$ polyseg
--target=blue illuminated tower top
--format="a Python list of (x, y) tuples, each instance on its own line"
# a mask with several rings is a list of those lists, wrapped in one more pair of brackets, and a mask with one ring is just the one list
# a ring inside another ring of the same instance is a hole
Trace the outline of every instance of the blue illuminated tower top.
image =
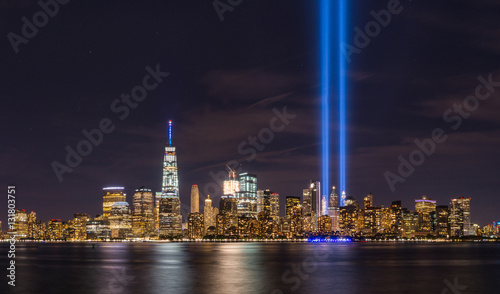
[(173, 121), (169, 120), (169, 141), (167, 145), (166, 143), (165, 149), (163, 165), (163, 170), (162, 193), (162, 198), (179, 198), (179, 192), (178, 171), (177, 164), (176, 147), (172, 145), (172, 122)]
[(169, 146), (172, 146), (172, 122), (173, 121), (169, 120), (169, 132), (168, 130), (169, 134), (168, 132), (169, 140)]

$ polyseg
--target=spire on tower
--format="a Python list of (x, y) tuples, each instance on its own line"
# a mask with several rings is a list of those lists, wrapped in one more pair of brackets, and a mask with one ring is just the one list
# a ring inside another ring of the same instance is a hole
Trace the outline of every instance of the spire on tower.
[(169, 139), (169, 146), (172, 146), (172, 120), (169, 120), (169, 135), (168, 133)]

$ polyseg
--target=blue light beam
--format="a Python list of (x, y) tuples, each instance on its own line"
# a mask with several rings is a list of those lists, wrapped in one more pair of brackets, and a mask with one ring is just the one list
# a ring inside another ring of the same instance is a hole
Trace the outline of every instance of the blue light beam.
[(346, 137), (346, 100), (347, 96), (346, 91), (346, 60), (341, 49), (342, 44), (345, 44), (346, 40), (346, 29), (347, 7), (346, 0), (338, 0), (338, 68), (338, 88), (339, 110), (339, 183), (342, 191), (346, 191), (346, 146), (347, 142)]
[(322, 84), (321, 93), (321, 115), (322, 137), (321, 149), (322, 155), (322, 188), (321, 193), (328, 197), (329, 181), (330, 177), (329, 173), (330, 161), (330, 137), (329, 139), (330, 111), (330, 64), (330, 47), (331, 19), (330, 21), (331, 11), (330, 0), (320, 0), (320, 36), (321, 58), (321, 86)]
[[(346, 43), (347, 0), (324, 0), (320, 0), (320, 36), (321, 58), (321, 111), (322, 141), (321, 145), (322, 159), (322, 195), (328, 198), (330, 186), (330, 92), (332, 59), (333, 54), (337, 54), (336, 66), (337, 64), (337, 75), (336, 86), (338, 101), (338, 129), (339, 175), (339, 182), (341, 189), (341, 193), (346, 190), (346, 146), (347, 142), (346, 135), (346, 99), (347, 95), (346, 90), (346, 76), (347, 64), (342, 51), (341, 46)], [(332, 34), (332, 1), (337, 1), (337, 21), (335, 24), (338, 45), (333, 51), (331, 46)]]

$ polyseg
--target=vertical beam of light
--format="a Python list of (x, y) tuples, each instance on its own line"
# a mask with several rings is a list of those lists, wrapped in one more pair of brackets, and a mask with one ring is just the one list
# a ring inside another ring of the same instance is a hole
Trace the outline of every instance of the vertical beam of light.
[(321, 148), (322, 156), (322, 188), (320, 194), (328, 196), (329, 183), (330, 151), (330, 142), (329, 133), (330, 117), (329, 113), (330, 109), (329, 97), (330, 87), (330, 35), (331, 22), (330, 19), (331, 13), (330, 0), (320, 0), (320, 36), (321, 58), (321, 116), (322, 138)]
[[(338, 0), (338, 79), (338, 88), (339, 110), (339, 181), (342, 191), (346, 191), (346, 117), (346, 61), (340, 48), (341, 45), (346, 42), (346, 0)], [(344, 207), (344, 202), (340, 204)]]

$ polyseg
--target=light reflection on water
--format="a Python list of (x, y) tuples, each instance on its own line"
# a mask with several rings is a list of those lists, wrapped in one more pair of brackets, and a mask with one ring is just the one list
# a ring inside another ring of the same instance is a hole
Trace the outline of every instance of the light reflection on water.
[[(6, 286), (5, 275), (1, 279), (0, 293), (124, 293), (269, 293), (290, 293), (441, 293), (446, 286), (444, 280), (452, 281), (457, 276), (460, 284), (469, 287), (462, 293), (498, 293), (500, 270), (500, 246), (493, 244), (378, 244), (371, 243), (333, 244), (287, 243), (99, 243), (94, 248), (88, 244), (50, 244), (26, 245), (18, 242), (16, 256), (16, 291)], [(0, 244), (0, 265), (8, 264), (6, 244)], [(324, 259), (318, 258), (318, 249), (327, 254)]]

